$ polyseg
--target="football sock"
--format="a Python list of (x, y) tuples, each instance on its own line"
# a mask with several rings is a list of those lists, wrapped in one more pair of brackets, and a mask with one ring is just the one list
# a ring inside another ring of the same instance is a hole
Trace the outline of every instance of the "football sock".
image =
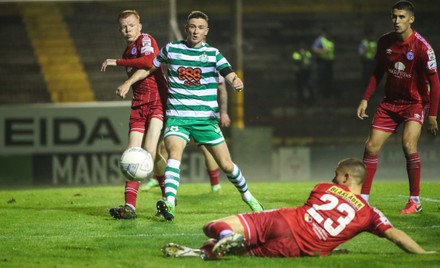
[(154, 175), (154, 177), (158, 182), (162, 193), (162, 197), (165, 197), (165, 177), (164, 175), (158, 176), (160, 175)]
[(364, 165), (365, 163), (366, 171), (365, 180), (363, 184), (361, 192), (362, 194), (366, 194), (368, 195), (370, 193), (371, 187), (375, 174), (377, 170), (378, 162), (378, 155), (370, 155), (366, 153), (364, 153), (363, 160)]
[(410, 196), (410, 199), (417, 204), (418, 204), (422, 203), (420, 201), (420, 197), (418, 196)]
[(134, 208), (136, 207), (136, 202), (138, 194), (138, 190), (140, 185), (140, 182), (135, 181), (131, 181), (127, 180), (125, 184), (125, 204), (128, 205), (129, 205)]
[(203, 227), (203, 231), (205, 235), (211, 238), (218, 239), (218, 240), (228, 235), (233, 233), (232, 229), (230, 225), (222, 221), (215, 221), (207, 224)]
[(219, 179), (220, 171), (218, 167), (217, 169), (210, 171), (209, 170), (207, 171), (210, 179), (211, 186), (218, 185), (219, 183)]
[(409, 182), (410, 187), (409, 188), (411, 197), (412, 196), (419, 196), (420, 192), (420, 187), (421, 167), (421, 163), (420, 158), (418, 153), (414, 153), (412, 154), (406, 155), (407, 165), (407, 171)]
[(234, 184), (237, 190), (242, 194), (242, 198), (246, 201), (249, 201), (252, 196), (248, 190), (248, 187), (245, 179), (237, 165), (234, 164), (234, 168), (232, 173), (230, 174), (226, 174), (226, 175), (230, 182)]
[(177, 192), (180, 182), (180, 166), (181, 162), (173, 159), (168, 159), (167, 164), (165, 172), (165, 196), (167, 201), (174, 205), (175, 205), (175, 201)]

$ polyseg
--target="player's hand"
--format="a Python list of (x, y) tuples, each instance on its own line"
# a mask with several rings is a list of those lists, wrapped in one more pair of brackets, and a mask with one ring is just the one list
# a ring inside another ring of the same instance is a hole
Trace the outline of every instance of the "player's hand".
[(427, 127), (426, 127), (428, 132), (433, 135), (436, 136), (438, 132), (438, 128), (437, 117), (435, 116), (429, 116), (428, 118)]
[(102, 64), (101, 68), (101, 72), (105, 72), (107, 67), (108, 66), (116, 66), (117, 64), (116, 65), (116, 60), (114, 59), (106, 59)]
[(228, 114), (226, 113), (221, 113), (220, 116), (220, 126), (223, 127), (229, 127), (231, 122), (231, 120)]
[(244, 89), (244, 85), (241, 79), (237, 76), (235, 76), (232, 81), (232, 84), (231, 84), (235, 91), (240, 92)]
[(118, 87), (116, 91), (116, 94), (122, 98), (125, 99), (126, 94), (127, 94), (130, 89), (131, 85), (130, 83), (126, 81), (127, 82), (125, 82)]
[(365, 118), (368, 118), (368, 116), (365, 112), (367, 108), (368, 104), (368, 101), (363, 99), (360, 103), (357, 109), (357, 117), (362, 120)]

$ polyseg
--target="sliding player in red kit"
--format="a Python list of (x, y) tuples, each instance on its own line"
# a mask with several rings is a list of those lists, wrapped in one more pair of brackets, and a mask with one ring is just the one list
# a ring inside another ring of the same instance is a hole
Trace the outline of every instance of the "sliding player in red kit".
[[(166, 100), (166, 95), (168, 91), (167, 84), (162, 70), (160, 68), (150, 76), (136, 83), (132, 86), (133, 92), (129, 125), (129, 136), (127, 148), (134, 147), (141, 147), (147, 150), (155, 160), (155, 176), (159, 183), (163, 185), (164, 177), (164, 173), (166, 162), (160, 155), (156, 153), (158, 142), (160, 138), (163, 125), (164, 115), (164, 111), (163, 106)], [(156, 41), (151, 35), (141, 32), (142, 27), (139, 14), (134, 10), (125, 10), (119, 15), (118, 20), (121, 34), (127, 42), (127, 46), (123, 54), (123, 59), (107, 59), (102, 64), (101, 71), (105, 71), (107, 66), (125, 66), (129, 77), (139, 69), (146, 68), (151, 68), (153, 60), (159, 51)], [(140, 182), (126, 180), (125, 185), (125, 205), (113, 208), (109, 211), (111, 216), (117, 219), (132, 219), (136, 218), (136, 203)], [(124, 98), (129, 91), (119, 88), (115, 91), (120, 97)]]
[(363, 160), (367, 169), (366, 177), (361, 196), (368, 201), (372, 182), (377, 169), (379, 153), (383, 145), (390, 136), (397, 131), (398, 125), (403, 125), (402, 145), (406, 159), (409, 183), (410, 197), (406, 205), (399, 213), (406, 214), (420, 212), (422, 208), (419, 195), (420, 191), (421, 162), (417, 147), (425, 117), (427, 115), (426, 130), (435, 136), (438, 132), (437, 117), (440, 88), (434, 51), (430, 45), (421, 35), (411, 28), (414, 18), (414, 5), (408, 1), (400, 1), (392, 6), (392, 19), (395, 31), (384, 35), (379, 39), (378, 44), (375, 69), (367, 88), (357, 110), (357, 116), (361, 119), (368, 117), (365, 112), (370, 98), (386, 72), (387, 76), (385, 88), (385, 95), (374, 116), (369, 136), (366, 142)]
[(302, 206), (290, 208), (283, 208), (259, 212), (239, 214), (216, 220), (210, 222), (203, 227), (204, 234), (210, 238), (200, 249), (192, 248), (172, 243), (163, 246), (162, 251), (166, 256), (179, 257), (200, 257), (204, 259), (213, 259), (228, 255), (242, 255), (262, 257), (291, 257), (314, 256), (327, 256), (342, 243), (346, 242), (362, 232), (368, 232), (378, 236), (386, 238), (408, 253), (422, 254), (435, 253), (434, 251), (426, 251), (404, 232), (395, 228), (379, 210), (371, 207), (360, 195), (361, 190), (365, 175), (365, 166), (361, 160), (353, 158), (347, 158), (339, 162), (336, 168), (333, 183), (320, 183), (314, 187), (306, 203)]

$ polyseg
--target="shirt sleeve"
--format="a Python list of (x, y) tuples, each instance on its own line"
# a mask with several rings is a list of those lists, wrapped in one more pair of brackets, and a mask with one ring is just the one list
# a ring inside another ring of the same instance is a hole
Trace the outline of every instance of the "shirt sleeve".
[(147, 34), (144, 34), (136, 41), (139, 48), (139, 53), (137, 58), (131, 59), (120, 59), (116, 61), (116, 64), (122, 66), (131, 67), (139, 69), (149, 69), (153, 66), (153, 61), (155, 57), (159, 51), (156, 40), (151, 36)]
[(376, 208), (371, 208), (372, 210), (370, 222), (370, 225), (367, 231), (378, 236), (383, 237), (385, 236), (384, 233), (387, 230), (393, 227), (393, 226), (383, 213), (378, 209)]

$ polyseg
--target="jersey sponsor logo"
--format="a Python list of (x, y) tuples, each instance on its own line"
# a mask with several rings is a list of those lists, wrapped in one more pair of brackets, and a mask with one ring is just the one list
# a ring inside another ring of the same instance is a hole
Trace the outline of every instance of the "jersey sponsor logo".
[(410, 52), (407, 52), (406, 57), (408, 60), (413, 60), (414, 58), (414, 53), (412, 51), (408, 51)]
[(412, 76), (412, 75), (405, 72), (404, 71), (406, 67), (402, 62), (396, 62), (394, 65), (394, 69), (389, 68), (388, 71), (391, 74), (398, 78), (411, 78)]
[(431, 60), (433, 61), (428, 61), (428, 69), (432, 70), (436, 70), (437, 68), (436, 60)]
[(399, 71), (404, 71), (405, 69), (405, 65), (401, 62), (396, 62), (394, 65), (395, 69), (397, 69)]
[(185, 67), (182, 66), (177, 69), (178, 75), (178, 79), (182, 81), (184, 81), (184, 85), (187, 86), (200, 86), (200, 81), (202, 73), (201, 68)]
[(365, 205), (363, 202), (352, 193), (344, 190), (336, 186), (333, 186), (327, 191), (341, 197), (342, 198), (351, 204), (352, 204), (355, 209), (358, 210), (362, 209)]
[(137, 48), (135, 47), (133, 47), (131, 51), (131, 54), (134, 55), (137, 53)]

